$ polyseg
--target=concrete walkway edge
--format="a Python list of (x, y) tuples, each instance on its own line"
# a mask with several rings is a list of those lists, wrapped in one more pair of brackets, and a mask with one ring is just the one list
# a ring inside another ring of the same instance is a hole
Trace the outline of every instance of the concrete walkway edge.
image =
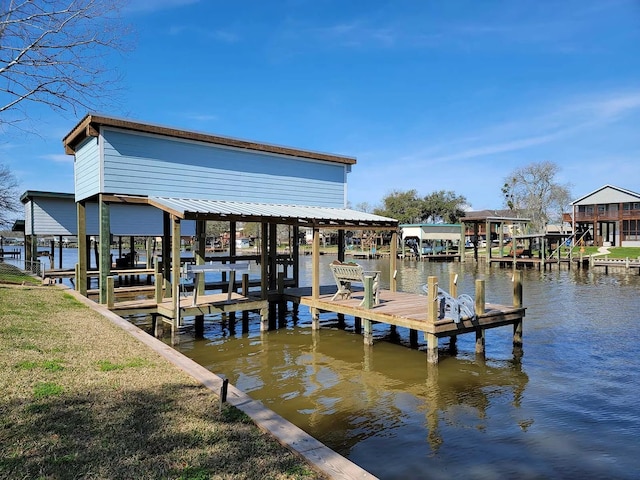
[[(283, 445), (303, 458), (317, 470), (331, 478), (342, 479), (361, 479), (372, 480), (377, 478), (362, 468), (334, 451), (302, 430), (235, 387), (229, 384), (228, 389), (227, 402), (248, 415), (260, 429), (272, 435)], [(109, 320), (118, 326), (214, 392), (219, 395), (223, 379), (154, 337), (148, 334), (102, 305), (98, 304), (66, 286), (58, 285), (79, 301)]]

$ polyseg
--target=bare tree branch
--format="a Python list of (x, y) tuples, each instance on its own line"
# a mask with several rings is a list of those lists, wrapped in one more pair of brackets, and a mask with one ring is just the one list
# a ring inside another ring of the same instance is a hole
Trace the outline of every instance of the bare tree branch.
[(570, 196), (571, 184), (559, 184), (555, 178), (559, 170), (558, 164), (547, 161), (533, 163), (516, 169), (505, 178), (502, 190), (506, 206), (517, 214), (531, 219), (531, 228), (540, 233), (549, 222), (561, 222), (563, 209), (567, 206)]
[(17, 192), (18, 184), (14, 176), (8, 168), (4, 165), (0, 164), (0, 227), (8, 226), (10, 223), (10, 214), (17, 212), (19, 208), (18, 194)]
[(91, 110), (102, 105), (115, 90), (119, 76), (116, 70), (107, 65), (109, 54), (125, 50), (126, 29), (119, 16), (120, 8), (124, 0), (0, 0), (0, 127), (28, 118), (27, 106), (34, 103), (44, 104), (57, 111)]

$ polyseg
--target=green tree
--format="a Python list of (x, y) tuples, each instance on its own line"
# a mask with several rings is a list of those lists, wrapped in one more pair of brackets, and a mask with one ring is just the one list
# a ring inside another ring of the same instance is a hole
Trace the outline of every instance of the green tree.
[(456, 223), (464, 213), (464, 208), (467, 204), (465, 196), (458, 196), (454, 192), (441, 190), (420, 198), (416, 189), (405, 191), (394, 191), (383, 198), (383, 206), (375, 209), (373, 213), (397, 219), (401, 223)]
[(504, 204), (517, 215), (531, 220), (531, 229), (541, 233), (549, 222), (562, 222), (562, 214), (571, 199), (571, 184), (561, 184), (555, 179), (560, 169), (557, 164), (547, 161), (532, 163), (514, 170), (507, 176), (501, 189), (504, 199)]
[(466, 197), (457, 195), (452, 191), (447, 191), (441, 190), (432, 193), (424, 197), (423, 204), (424, 209), (422, 214), (423, 222), (430, 223), (457, 223), (465, 212), (464, 208), (467, 204)]
[(382, 201), (384, 206), (375, 209), (373, 213), (380, 215), (396, 219), (401, 223), (418, 223), (422, 221), (424, 208), (424, 200), (419, 198), (416, 190), (412, 189), (404, 192), (400, 191), (393, 191), (385, 196)]

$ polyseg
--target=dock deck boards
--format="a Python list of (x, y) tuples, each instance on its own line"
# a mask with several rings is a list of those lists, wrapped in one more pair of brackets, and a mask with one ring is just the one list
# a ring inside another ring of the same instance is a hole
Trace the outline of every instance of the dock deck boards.
[(286, 289), (284, 293), (285, 299), (324, 311), (329, 311), (347, 315), (435, 334), (437, 336), (448, 336), (466, 333), (474, 331), (478, 328), (491, 328), (511, 324), (522, 320), (525, 314), (525, 308), (486, 303), (485, 313), (472, 320), (464, 320), (457, 324), (451, 319), (441, 319), (430, 325), (427, 318), (427, 299), (424, 295), (402, 292), (392, 292), (388, 290), (380, 290), (380, 304), (370, 309), (360, 306), (364, 293), (363, 291), (355, 291), (350, 299), (341, 299), (331, 300), (336, 288), (329, 286), (322, 286), (318, 300), (314, 300), (311, 295), (311, 288)]

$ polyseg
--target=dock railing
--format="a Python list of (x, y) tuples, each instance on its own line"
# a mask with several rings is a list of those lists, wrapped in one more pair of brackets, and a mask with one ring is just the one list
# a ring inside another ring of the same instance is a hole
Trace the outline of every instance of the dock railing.
[(43, 263), (38, 260), (33, 260), (29, 261), (25, 260), (25, 265), (24, 270), (27, 272), (42, 278), (44, 270)]

